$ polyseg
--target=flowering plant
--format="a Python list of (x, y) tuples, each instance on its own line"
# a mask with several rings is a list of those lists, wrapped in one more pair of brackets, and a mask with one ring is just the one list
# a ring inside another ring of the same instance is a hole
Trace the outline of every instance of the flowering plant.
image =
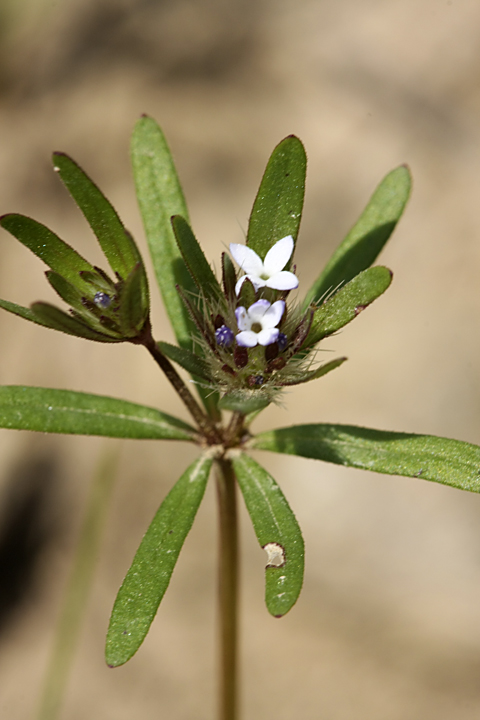
[[(300, 139), (289, 135), (273, 150), (253, 206), (245, 245), (233, 243), (222, 256), (220, 281), (215, 275), (189, 225), (186, 205), (170, 154), (161, 130), (151, 118), (141, 117), (132, 136), (132, 158), (138, 198), (157, 279), (178, 345), (155, 341), (151, 327), (147, 275), (137, 246), (107, 199), (76, 163), (63, 153), (54, 153), (54, 167), (94, 231), (109, 265), (110, 274), (88, 262), (50, 230), (30, 218), (12, 214), (1, 217), (0, 224), (48, 265), (47, 280), (70, 309), (69, 313), (45, 302), (35, 302), (29, 309), (1, 299), (0, 307), (35, 323), (85, 339), (111, 343), (128, 342), (145, 347), (167, 377), (191, 415), (191, 425), (157, 409), (107, 397), (62, 390), (26, 387), (0, 387), (0, 427), (48, 432), (186, 441), (199, 446), (200, 456), (183, 474), (163, 501), (141, 543), (115, 601), (107, 637), (106, 662), (113, 667), (127, 662), (142, 644), (170, 580), (177, 559), (201, 501), (212, 466), (216, 468), (220, 523), (220, 618), (221, 636), (220, 719), (232, 720), (236, 717), (237, 599), (238, 574), (236, 488), (241, 490), (260, 545), (266, 550), (266, 605), (272, 616), (281, 617), (291, 609), (301, 592), (304, 567), (304, 543), (296, 518), (275, 480), (248, 453), (249, 448), (287, 453), (373, 471), (421, 478), (479, 492), (480, 447), (449, 439), (340, 425), (316, 424), (286, 427), (254, 435), (251, 424), (260, 411), (279, 398), (284, 387), (315, 380), (343, 364), (344, 357), (317, 366), (315, 345), (350, 322), (389, 287), (393, 275), (386, 267), (372, 266), (402, 214), (410, 192), (410, 173), (404, 165), (394, 170), (383, 179), (362, 214), (301, 302), (289, 296), (300, 284), (292, 261), (302, 213), (306, 170), (306, 155)], [(191, 392), (173, 365), (179, 365), (193, 377), (198, 398)]]

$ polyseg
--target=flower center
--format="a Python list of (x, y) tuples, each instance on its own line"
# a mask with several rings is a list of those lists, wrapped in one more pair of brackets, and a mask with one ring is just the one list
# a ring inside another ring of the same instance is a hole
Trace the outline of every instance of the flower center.
[(262, 326), (260, 322), (253, 322), (251, 326), (251, 331), (255, 332), (253, 333), (258, 333), (262, 331)]

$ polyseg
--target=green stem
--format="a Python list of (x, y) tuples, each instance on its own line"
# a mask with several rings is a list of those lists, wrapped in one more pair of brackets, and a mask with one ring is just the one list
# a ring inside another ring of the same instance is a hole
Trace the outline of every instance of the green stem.
[(145, 327), (140, 337), (135, 339), (135, 343), (144, 345), (165, 374), (167, 378), (174, 388), (196, 422), (204, 437), (209, 444), (222, 444), (222, 438), (213, 421), (204, 413), (175, 369), (169, 360), (164, 354), (154, 340), (151, 334), (150, 324), (148, 323)]
[(64, 599), (63, 606), (57, 628), (53, 650), (47, 670), (37, 718), (41, 720), (56, 720), (59, 716), (61, 705), (67, 684), (70, 670), (77, 646), (80, 629), (93, 578), (101, 537), (113, 484), (119, 454), (115, 451), (107, 454), (102, 458), (93, 480), (78, 544), (72, 572)]
[(238, 531), (236, 485), (236, 478), (230, 461), (222, 459), (217, 462), (217, 489), (220, 525), (219, 532), (219, 690), (219, 720), (237, 720), (238, 702), (238, 680), (237, 676), (238, 660), (238, 579), (239, 572), (238, 551)]

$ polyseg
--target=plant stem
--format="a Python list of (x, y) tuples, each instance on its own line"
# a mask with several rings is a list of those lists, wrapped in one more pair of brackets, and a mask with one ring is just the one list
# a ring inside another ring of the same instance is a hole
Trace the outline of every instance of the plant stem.
[(238, 658), (238, 577), (239, 573), (238, 550), (238, 527), (237, 514), (236, 481), (231, 461), (220, 458), (217, 462), (217, 491), (219, 510), (219, 664), (219, 720), (237, 720), (238, 694), (237, 662)]
[(143, 334), (136, 342), (145, 346), (159, 366), (163, 371), (196, 422), (207, 441), (211, 444), (222, 444), (222, 438), (218, 430), (212, 421), (203, 411), (169, 360), (163, 353), (155, 342), (151, 334), (150, 326), (148, 324)]

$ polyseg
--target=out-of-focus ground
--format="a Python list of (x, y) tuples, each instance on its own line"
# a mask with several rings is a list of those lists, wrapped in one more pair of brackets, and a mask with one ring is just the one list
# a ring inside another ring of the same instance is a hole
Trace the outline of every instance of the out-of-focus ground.
[[(300, 422), (342, 422), (480, 441), (480, 5), (473, 0), (309, 1), (227, 0), (3, 0), (0, 7), (0, 213), (18, 211), (44, 222), (91, 259), (102, 260), (86, 225), (51, 169), (49, 151), (62, 150), (73, 156), (97, 181), (146, 250), (127, 157), (129, 136), (138, 115), (146, 112), (158, 119), (170, 141), (189, 202), (194, 228), (213, 263), (228, 242), (241, 242), (254, 196), (269, 153), (280, 139), (293, 132), (302, 138), (310, 158), (306, 204), (296, 259), (304, 292), (357, 216), (383, 174), (406, 161), (416, 179), (411, 203), (381, 260), (396, 274), (389, 292), (325, 347), (350, 361), (326, 378), (290, 392), (283, 409), (269, 408), (257, 422), (258, 429)], [(480, 716), (480, 497), (418, 480), (381, 476), (263, 452), (259, 458), (280, 482), (304, 530), (307, 550), (306, 585), (297, 606), (281, 621), (269, 617), (263, 603), (264, 553), (257, 546), (247, 517), (242, 513), (242, 703), (244, 720), (474, 720)], [(113, 599), (139, 541), (158, 504), (195, 453), (181, 444), (125, 441), (120, 449), (122, 462), (81, 641), (62, 716), (66, 720), (207, 720), (214, 716), (216, 514), (214, 491), (210, 487), (149, 637), (130, 664), (112, 671), (103, 664), (104, 636)], [(0, 431), (0, 483), (3, 529), (24, 497), (23, 534), (8, 536), (15, 562), (23, 562), (24, 593), (10, 558), (2, 582), (6, 622), (0, 627), (0, 716), (6, 720), (33, 719), (90, 480), (105, 448), (115, 441)], [(132, 399), (184, 416), (181, 405), (141, 348), (97, 345), (39, 328), (3, 312), (0, 316), (0, 383), (70, 388)], [(22, 304), (52, 297), (40, 261), (2, 230), (0, 241), (0, 296)], [(158, 338), (172, 338), (151, 275), (154, 327)]]

